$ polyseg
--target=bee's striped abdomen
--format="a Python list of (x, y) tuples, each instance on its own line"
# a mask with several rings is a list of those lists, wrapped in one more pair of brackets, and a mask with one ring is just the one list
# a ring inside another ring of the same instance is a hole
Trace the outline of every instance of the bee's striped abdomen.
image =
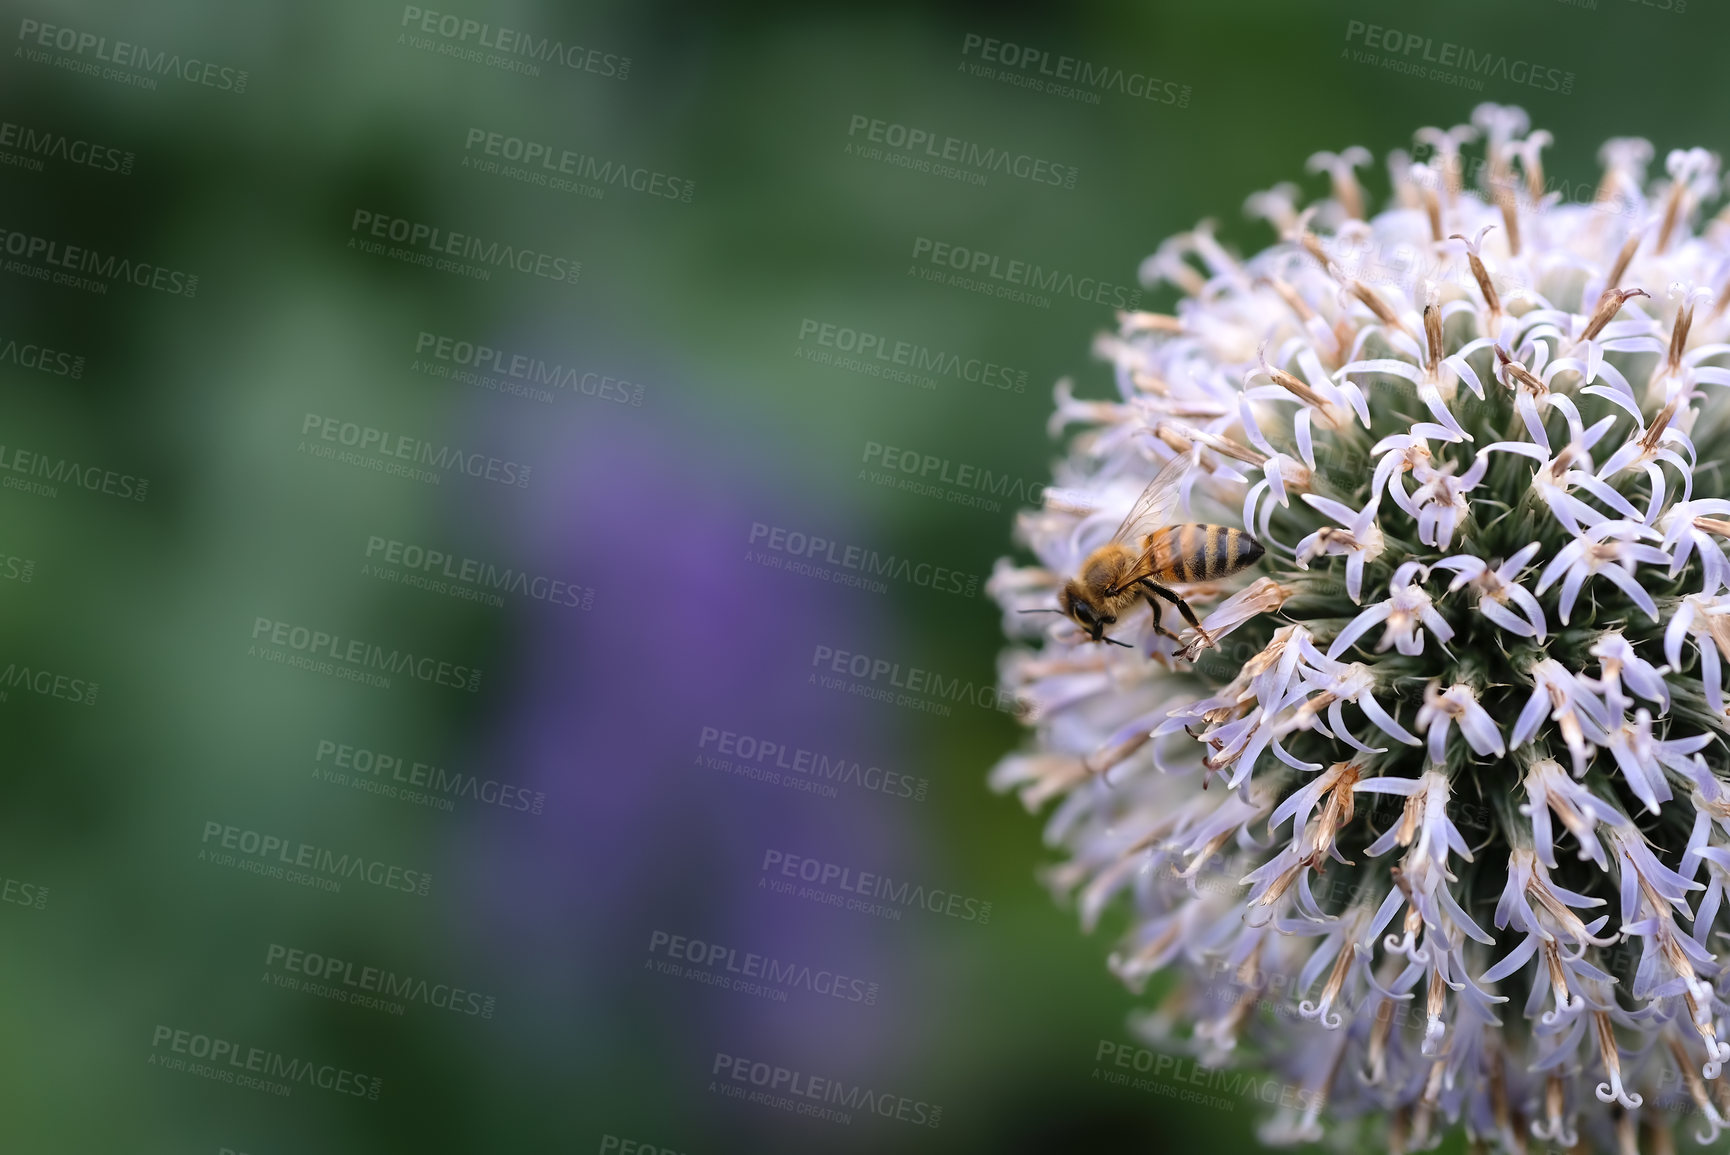
[(1222, 577), (1237, 572), (1258, 560), (1265, 552), (1258, 542), (1243, 531), (1234, 528), (1208, 525), (1207, 575), (1209, 579)]
[(1243, 531), (1225, 526), (1192, 523), (1169, 527), (1151, 537), (1149, 543), (1150, 558), (1157, 575), (1163, 580), (1187, 583), (1222, 579), (1254, 563), (1264, 552), (1259, 543)]
[(1206, 555), (1212, 527), (1191, 523), (1178, 527), (1177, 557), (1181, 580), (1187, 582), (1202, 580), (1206, 577)]

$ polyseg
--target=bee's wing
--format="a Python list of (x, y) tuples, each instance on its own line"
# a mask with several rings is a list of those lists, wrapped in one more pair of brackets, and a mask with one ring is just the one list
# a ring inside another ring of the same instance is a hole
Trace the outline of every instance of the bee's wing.
[(1150, 481), (1134, 504), (1123, 522), (1112, 536), (1109, 542), (1139, 549), (1143, 537), (1166, 523), (1176, 506), (1181, 493), (1181, 481), (1192, 466), (1188, 457), (1178, 457), (1169, 463)]

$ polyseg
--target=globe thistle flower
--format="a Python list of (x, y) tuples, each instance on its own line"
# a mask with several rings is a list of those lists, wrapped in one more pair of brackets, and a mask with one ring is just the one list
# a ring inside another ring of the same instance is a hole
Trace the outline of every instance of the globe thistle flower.
[[(1129, 313), (1096, 346), (1115, 376), (1109, 400), (1081, 400), (1060, 384), (1052, 431), (1073, 431), (1042, 507), (1021, 513), (1015, 529), (1033, 564), (1000, 563), (990, 585), (1012, 640), (1000, 677), (1024, 704), (1032, 742), (993, 771), (993, 785), (1051, 811), (1046, 840), (1065, 857), (1047, 876), (1091, 928), (1119, 908), (1128, 925), (1109, 965), (1132, 989), (1158, 994), (1135, 1028), (1157, 1045), (1273, 1072), (1301, 1091), (1262, 1125), (1266, 1142), (1332, 1139), (1396, 1151), (1428, 1148), (1458, 1127), (1478, 1146), (1668, 1150), (1673, 1131), (1710, 1143), (1730, 1118), (1724, 895), (1730, 884), (1730, 726), (1721, 659), (1730, 657), (1730, 399), (1730, 212), (1705, 216), (1719, 192), (1717, 158), (1699, 150), (1672, 151), (1653, 184), (1646, 141), (1609, 141), (1597, 198), (1572, 205), (1545, 191), (1542, 134), (1520, 110), (1481, 105), (1469, 125), (1418, 131), (1414, 155), (1395, 154), (1389, 205), (1372, 216), (1358, 147), (1311, 158), (1328, 195), (1306, 208), (1291, 184), (1251, 197), (1246, 208), (1281, 231), (1275, 246), (1240, 260), (1205, 226), (1167, 241), (1142, 272), (1182, 294), (1171, 314)], [(1242, 527), (1267, 553), (1242, 575), (1174, 585), (1201, 626), (1161, 630), (1150, 613), (1120, 618), (1103, 646), (1065, 617), (1034, 617), (1109, 537), (1148, 481), (1179, 457), (1188, 462), (1177, 520)]]

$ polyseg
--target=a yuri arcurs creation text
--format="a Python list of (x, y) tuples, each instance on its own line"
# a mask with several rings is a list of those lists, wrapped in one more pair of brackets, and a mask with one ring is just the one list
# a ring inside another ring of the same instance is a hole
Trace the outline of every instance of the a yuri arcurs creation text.
[[(1174, 285), (1183, 297), (1169, 315), (1130, 311), (1098, 346), (1115, 371), (1110, 398), (1084, 401), (1060, 385), (1053, 428), (1077, 428), (1044, 503), (1016, 523), (1032, 565), (1000, 564), (990, 584), (1015, 645), (1002, 659), (1003, 688), (1024, 703), (1032, 740), (993, 773), (1033, 809), (1055, 801), (1047, 838), (1067, 856), (1049, 875), (1091, 928), (1109, 906), (1127, 908), (1128, 930), (1109, 964), (1136, 991), (1153, 978), (1160, 1002), (1135, 1023), (1148, 1045), (1211, 1065), (1270, 1069), (1300, 1090), (1263, 1125), (1265, 1141), (1354, 1140), (1369, 1150), (1423, 1149), (1457, 1126), (1479, 1147), (1666, 1151), (1677, 1137), (1713, 1142), (1730, 1110), (1724, 891), (1730, 876), (1730, 731), (1720, 658), (1730, 655), (1730, 311), (1730, 214), (1710, 215), (1720, 192), (1717, 159), (1701, 150), (1672, 151), (1654, 181), (1645, 140), (1609, 140), (1596, 193), (1570, 204), (1546, 182), (1541, 154), (1550, 141), (1519, 109), (1480, 105), (1470, 125), (1418, 131), (1416, 151), (1390, 156), (1391, 203), (1372, 216), (1354, 170), (1370, 160), (1362, 148), (1311, 158), (1331, 193), (1306, 209), (1288, 184), (1248, 200), (1283, 239), (1247, 260), (1229, 253), (1206, 226), (1169, 240), (1143, 267), (1144, 281)], [(1237, 575), (1162, 555), (1162, 581), (1200, 616), (1200, 629), (1136, 604), (1102, 631), (1049, 611), (1157, 474), (1186, 459), (1173, 522), (1251, 535), (1267, 552)]]

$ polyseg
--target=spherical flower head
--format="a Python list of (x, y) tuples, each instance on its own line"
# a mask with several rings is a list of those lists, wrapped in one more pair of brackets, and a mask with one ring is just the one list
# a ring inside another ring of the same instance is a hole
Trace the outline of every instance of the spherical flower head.
[[(1730, 215), (1707, 216), (1719, 189), (1717, 158), (1699, 149), (1673, 152), (1652, 184), (1645, 141), (1610, 141), (1595, 198), (1571, 204), (1547, 189), (1540, 153), (1551, 141), (1518, 110), (1483, 105), (1468, 126), (1418, 131), (1413, 156), (1397, 155), (1389, 207), (1371, 215), (1361, 148), (1316, 154), (1309, 167), (1329, 195), (1305, 208), (1291, 185), (1248, 201), (1283, 239), (1243, 261), (1205, 229), (1168, 240), (1143, 272), (1184, 294), (1171, 314), (1130, 313), (1096, 346), (1115, 371), (1113, 397), (1085, 402), (1061, 386), (1053, 428), (1075, 431), (1042, 508), (1021, 513), (1016, 532), (1034, 564), (1001, 563), (990, 585), (1015, 644), (1001, 668), (1031, 730), (1030, 748), (1004, 760), (992, 783), (1052, 812), (1046, 839), (1067, 858), (1049, 876), (1090, 927), (1113, 904), (1127, 908), (1129, 928), (1109, 964), (1128, 985), (1159, 997), (1136, 1029), (1207, 1064), (1261, 1067), (1296, 1089), (1263, 1125), (1266, 1141), (1350, 1140), (1393, 1151), (1429, 1148), (1457, 1127), (1475, 1144), (1513, 1152), (1547, 1144), (1607, 1151), (1668, 1150), (1672, 1132), (1711, 1143), (1730, 1114), (1723, 899), (1730, 882), (1730, 724), (1721, 659), (1730, 655), (1730, 313)], [(1109, 635), (1054, 610), (1064, 585), (1085, 572), (1145, 574), (1166, 593), (1114, 587)], [(1223, 526), (1203, 533), (1113, 535), (1151, 479), (1181, 477), (1167, 523)], [(1230, 540), (1225, 531), (1254, 537), (1266, 553), (1239, 571), (1176, 554)], [(1144, 565), (1089, 570), (1088, 559), (1126, 546)]]

